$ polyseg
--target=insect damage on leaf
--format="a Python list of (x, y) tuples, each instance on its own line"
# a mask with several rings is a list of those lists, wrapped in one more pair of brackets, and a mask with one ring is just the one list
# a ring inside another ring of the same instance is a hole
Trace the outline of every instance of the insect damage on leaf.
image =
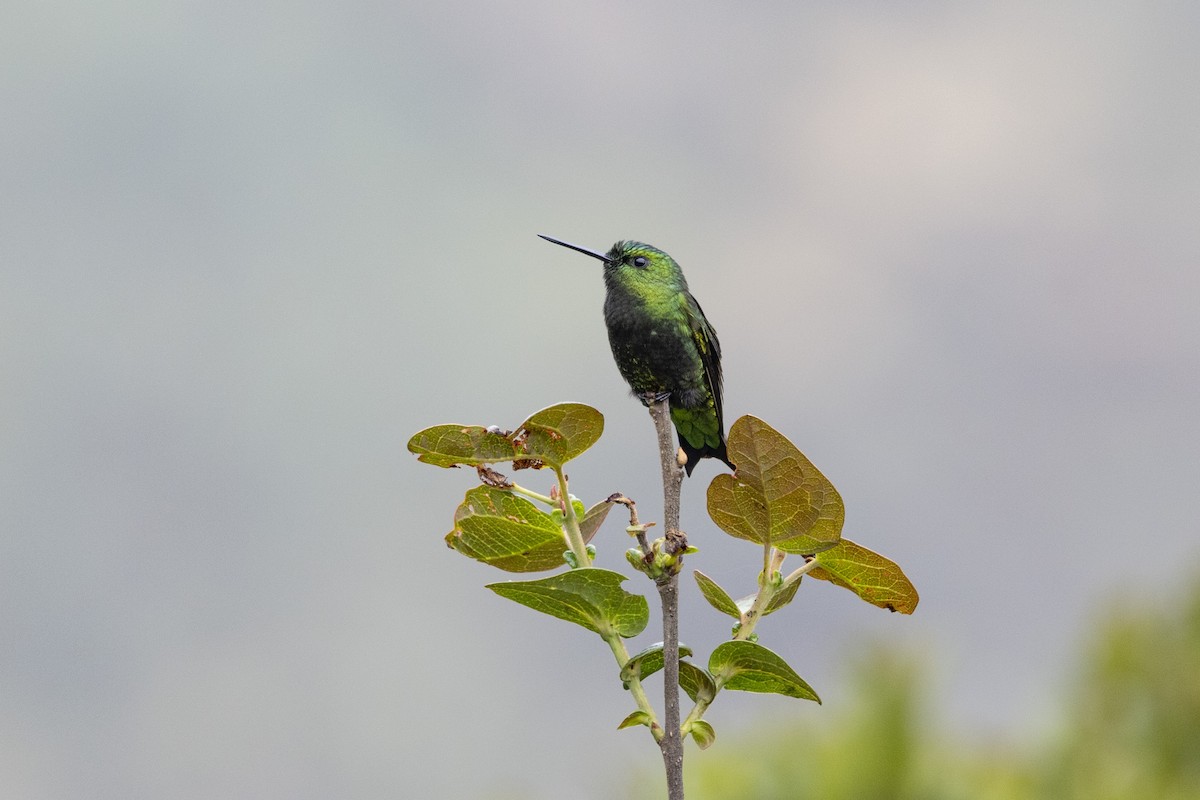
[(542, 469), (545, 465), (543, 459), (533, 458), (528, 458), (524, 459), (515, 459), (512, 463), (515, 470), (527, 469)]
[(510, 488), (514, 485), (506, 476), (491, 468), (485, 465), (478, 465), (476, 468), (478, 476), (483, 484), (497, 488), (506, 489)]

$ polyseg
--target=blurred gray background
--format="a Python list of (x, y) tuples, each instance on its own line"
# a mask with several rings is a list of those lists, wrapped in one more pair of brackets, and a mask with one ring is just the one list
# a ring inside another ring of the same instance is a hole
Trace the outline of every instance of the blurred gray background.
[[(0, 776), (7, 798), (619, 797), (624, 768), (659, 768), (646, 732), (613, 730), (630, 709), (605, 646), (590, 633), (518, 607), (480, 587), (505, 576), (453, 554), (441, 542), (472, 473), (419, 466), (403, 447), (413, 431), (442, 421), (513, 426), (534, 410), (565, 399), (592, 403), (606, 414), (606, 436), (571, 467), (572, 489), (589, 503), (621, 490), (657, 519), (660, 504), (652, 426), (612, 366), (601, 318), (600, 265), (536, 239), (539, 231), (602, 250), (621, 237), (651, 241), (679, 259), (725, 348), (727, 422), (752, 412), (788, 435), (842, 491), (849, 535), (900, 562), (923, 595), (914, 617), (886, 614), (827, 584), (812, 584), (759, 631), (823, 696), (825, 707), (767, 696), (723, 696), (708, 716), (723, 736), (779, 715), (819, 715), (844, 703), (843, 664), (876, 641), (924, 653), (940, 714), (966, 737), (999, 737), (1055, 724), (1054, 708), (1082, 627), (1127, 596), (1164, 592), (1200, 561), (1193, 500), (1200, 475), (1200, 147), (1200, 5), (1162, 2), (856, 3), (34, 3), (17, 0), (0, 9)], [(702, 511), (710, 461), (685, 485), (685, 528), (703, 551), (690, 561), (740, 594), (751, 590), (759, 552), (718, 532)], [(705, 655), (729, 630), (687, 580), (682, 638)], [(601, 565), (620, 568), (627, 537), (614, 520), (600, 533)], [(548, 489), (549, 476), (522, 473), (534, 488)]]

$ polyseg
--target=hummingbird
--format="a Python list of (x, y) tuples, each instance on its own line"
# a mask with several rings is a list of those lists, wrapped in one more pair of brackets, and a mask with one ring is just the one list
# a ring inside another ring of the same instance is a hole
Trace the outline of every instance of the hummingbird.
[(679, 443), (686, 456), (685, 468), (689, 477), (700, 458), (718, 458), (732, 469), (736, 468), (728, 459), (722, 412), (722, 378), (719, 342), (715, 331), (691, 293), (679, 264), (667, 252), (638, 241), (617, 241), (605, 255), (540, 234), (541, 238), (600, 260), (604, 265), (606, 296), (603, 309), (609, 341), (616, 365), (633, 392), (645, 405), (666, 395)]

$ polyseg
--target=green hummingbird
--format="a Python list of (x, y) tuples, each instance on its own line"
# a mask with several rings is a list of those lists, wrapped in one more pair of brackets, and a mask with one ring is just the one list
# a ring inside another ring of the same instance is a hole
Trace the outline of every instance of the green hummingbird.
[(610, 345), (618, 370), (643, 404), (667, 396), (679, 443), (687, 457), (685, 468), (689, 477), (700, 458), (718, 458), (734, 470), (728, 458), (723, 424), (721, 356), (717, 335), (690, 291), (679, 264), (668, 254), (646, 243), (619, 240), (605, 255), (540, 234), (543, 239), (601, 260), (604, 264), (605, 297), (604, 314)]

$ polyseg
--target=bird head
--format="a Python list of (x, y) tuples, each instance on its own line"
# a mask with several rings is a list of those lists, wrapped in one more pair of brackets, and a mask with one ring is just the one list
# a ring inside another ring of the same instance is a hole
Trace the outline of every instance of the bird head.
[(678, 291), (687, 289), (686, 281), (678, 264), (671, 256), (655, 247), (638, 241), (617, 241), (605, 255), (540, 234), (541, 238), (600, 260), (604, 263), (606, 280), (613, 281), (631, 288), (639, 286), (666, 286)]

